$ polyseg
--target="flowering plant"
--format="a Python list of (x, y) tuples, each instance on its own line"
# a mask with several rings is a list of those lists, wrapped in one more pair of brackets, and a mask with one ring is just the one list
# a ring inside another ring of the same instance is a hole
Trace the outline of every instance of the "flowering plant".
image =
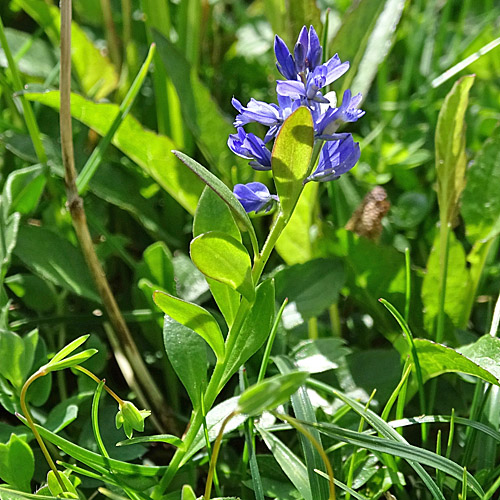
[[(181, 448), (176, 453), (155, 492), (158, 499), (181, 464), (198, 447), (196, 437), (200, 431), (205, 413), (211, 409), (218, 395), (228, 381), (267, 340), (267, 346), (258, 381), (262, 383), (280, 315), (275, 316), (275, 287), (273, 278), (261, 281), (263, 270), (280, 236), (290, 220), (306, 183), (310, 181), (327, 181), (335, 179), (352, 168), (360, 158), (360, 149), (350, 133), (336, 133), (342, 123), (355, 121), (365, 113), (358, 109), (362, 95), (352, 96), (348, 89), (344, 94), (342, 102), (338, 107), (334, 91), (323, 95), (324, 89), (347, 71), (350, 66), (336, 55), (321, 64), (323, 50), (313, 26), (302, 28), (292, 55), (283, 40), (276, 35), (274, 47), (279, 71), (286, 80), (277, 80), (277, 105), (251, 99), (245, 107), (234, 97), (232, 103), (238, 112), (234, 122), (237, 132), (229, 136), (228, 146), (235, 154), (248, 160), (251, 167), (258, 171), (271, 171), (277, 194), (272, 194), (261, 181), (235, 185), (232, 191), (219, 179), (196, 161), (180, 152), (173, 152), (208, 185), (199, 201), (194, 220), (190, 253), (192, 261), (207, 278), (212, 295), (227, 325), (228, 333), (225, 339), (217, 322), (210, 313), (197, 305), (186, 302), (166, 293), (155, 292), (154, 300), (165, 314), (164, 338), (166, 351), (177, 374), (185, 386), (193, 405), (193, 414)], [(279, 206), (265, 242), (260, 246), (248, 212), (269, 211), (276, 202)], [(301, 376), (291, 381), (286, 375), (282, 382), (285, 399), (303, 383)], [(217, 360), (214, 370), (208, 378), (206, 371), (206, 348), (200, 337), (210, 346)], [(263, 139), (244, 129), (252, 121), (269, 128)], [(247, 231), (251, 244), (251, 254), (242, 241), (241, 231)], [(251, 397), (252, 414), (264, 409)], [(196, 357), (196, 378), (190, 366)], [(228, 417), (244, 410), (235, 408)], [(258, 388), (256, 399), (266, 390)], [(274, 140), (272, 151), (267, 147)]]
[[(272, 170), (272, 155), (266, 145), (277, 137), (286, 119), (301, 106), (306, 107), (311, 113), (313, 123), (316, 156), (320, 150), (319, 160), (315, 170), (303, 179), (303, 183), (310, 181), (327, 181), (334, 180), (352, 168), (359, 161), (360, 153), (359, 143), (355, 143), (350, 133), (335, 133), (343, 123), (356, 121), (365, 114), (359, 107), (362, 97), (360, 93), (353, 97), (349, 89), (344, 92), (341, 105), (337, 107), (337, 100), (335, 92), (321, 93), (325, 88), (344, 74), (349, 68), (349, 62), (342, 63), (337, 54), (321, 65), (323, 51), (317, 34), (312, 25), (309, 30), (304, 26), (300, 33), (292, 55), (285, 43), (279, 36), (275, 37), (274, 49), (277, 60), (277, 69), (286, 80), (278, 80), (276, 87), (278, 104), (262, 102), (252, 98), (245, 107), (235, 97), (231, 101), (238, 113), (233, 125), (237, 128), (237, 133), (229, 136), (228, 146), (237, 155), (250, 160), (250, 166), (256, 170)], [(233, 192), (247, 212), (268, 211), (278, 198), (270, 193), (266, 186), (258, 182), (252, 182), (246, 185), (237, 184)], [(252, 133), (247, 133), (243, 127), (253, 121), (269, 128), (263, 140)]]

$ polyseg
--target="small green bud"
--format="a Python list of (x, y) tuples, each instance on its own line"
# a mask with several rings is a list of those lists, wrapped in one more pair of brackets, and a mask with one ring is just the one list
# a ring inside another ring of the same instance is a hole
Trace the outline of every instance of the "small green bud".
[(144, 421), (152, 412), (148, 410), (138, 410), (132, 402), (128, 401), (124, 401), (123, 405), (120, 405), (119, 410), (116, 416), (116, 428), (119, 429), (123, 426), (126, 435), (130, 440), (133, 435), (133, 430), (140, 432), (144, 432)]

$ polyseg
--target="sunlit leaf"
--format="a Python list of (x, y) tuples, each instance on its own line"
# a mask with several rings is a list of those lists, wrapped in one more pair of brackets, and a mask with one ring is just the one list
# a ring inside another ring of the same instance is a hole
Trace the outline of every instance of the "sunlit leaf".
[(456, 82), (443, 103), (438, 118), (435, 137), (436, 159), (436, 165), (438, 184), (437, 189), (441, 224), (449, 224), (453, 222), (456, 212), (459, 198), (465, 186), (466, 157), (465, 152), (465, 113), (467, 108), (469, 91), (476, 78), (472, 75), (461, 78)]
[(213, 231), (203, 234), (192, 240), (190, 248), (191, 258), (200, 271), (206, 276), (229, 286), (241, 294), (249, 301), (252, 302), (255, 296), (255, 291), (253, 281), (251, 274), (251, 261), (247, 251), (243, 244), (234, 238), (224, 233), (217, 231)]
[[(157, 134), (144, 128), (134, 117), (128, 115), (123, 121), (120, 127), (113, 137), (112, 143), (125, 154), (135, 162), (189, 212), (193, 214), (204, 185), (194, 175), (180, 165), (169, 152), (176, 146), (169, 137)], [(72, 116), (97, 132), (104, 136), (109, 129), (118, 111), (118, 105), (107, 103), (95, 103), (76, 94), (71, 95), (71, 112)], [(41, 103), (58, 110), (60, 105), (59, 91), (51, 91), (43, 93), (28, 92), (23, 93), (27, 99)]]
[(199, 334), (212, 348), (218, 359), (224, 358), (224, 340), (219, 325), (210, 313), (200, 306), (158, 291), (154, 295), (154, 300), (156, 304), (164, 313), (183, 325)]
[(313, 123), (310, 110), (305, 107), (300, 107), (291, 115), (285, 121), (275, 141), (272, 154), (272, 168), (273, 176), (280, 202), (280, 207), (286, 218), (290, 217), (303, 189), (303, 182), (307, 175), (313, 147), (314, 137)]

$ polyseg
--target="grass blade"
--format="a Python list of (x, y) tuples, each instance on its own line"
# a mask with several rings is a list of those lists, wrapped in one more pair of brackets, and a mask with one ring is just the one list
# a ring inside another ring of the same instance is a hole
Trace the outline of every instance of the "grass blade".
[(140, 70), (120, 106), (117, 114), (109, 129), (92, 153), (78, 176), (76, 182), (79, 194), (85, 191), (91, 179), (102, 161), (104, 154), (114, 135), (128, 114), (143, 83), (155, 52), (155, 46), (153, 43), (150, 48), (147, 56)]

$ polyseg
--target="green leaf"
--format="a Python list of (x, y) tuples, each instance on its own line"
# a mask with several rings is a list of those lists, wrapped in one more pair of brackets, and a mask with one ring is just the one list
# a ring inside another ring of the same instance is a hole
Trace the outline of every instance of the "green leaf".
[(54, 363), (57, 363), (61, 361), (73, 352), (85, 342), (90, 336), (90, 333), (85, 335), (81, 336), (71, 342), (56, 353), (52, 358), (48, 364), (49, 366)]
[[(11, 28), (5, 28), (5, 33), (10, 50), (12, 54), (16, 54), (17, 66), (20, 72), (23, 74), (44, 79), (47, 78), (57, 62), (54, 52), (48, 43), (40, 38), (34, 38), (31, 34)], [(0, 67), (8, 68), (8, 61), (2, 48), (0, 48)], [(18, 61), (17, 55), (25, 45), (29, 45), (28, 49)]]
[[(446, 287), (446, 298), (444, 306), (445, 313), (454, 325), (457, 326), (464, 324), (464, 318), (467, 294), (469, 286), (469, 272), (467, 268), (465, 252), (461, 244), (456, 238), (453, 232), (450, 232), (448, 250), (448, 255), (449, 263), (447, 272)], [(433, 322), (438, 315), (440, 306), (439, 302), (440, 264), (440, 238), (437, 234), (427, 264), (427, 272), (424, 278), (422, 286), (422, 300), (425, 308), (424, 319), (427, 329), (431, 332)]]
[(446, 97), (439, 113), (435, 137), (438, 201), (440, 209), (440, 220), (442, 225), (452, 223), (455, 217), (459, 198), (465, 186), (466, 157), (465, 152), (465, 113), (467, 108), (469, 91), (474, 81), (474, 75), (464, 77), (457, 81)]
[(365, 308), (369, 308), (372, 315), (382, 324), (387, 320), (381, 310), (378, 300), (381, 296), (386, 298), (398, 308), (402, 310), (404, 306), (405, 278), (404, 255), (393, 247), (375, 243), (365, 238), (356, 235), (344, 229), (340, 229), (336, 233), (340, 244), (338, 248), (332, 248), (332, 253), (344, 259), (346, 274), (346, 283), (352, 296)]
[[(374, 412), (362, 404), (352, 398), (328, 385), (310, 378), (308, 384), (314, 388), (330, 394), (338, 398), (348, 405), (370, 425), (378, 432), (387, 439), (407, 444), (407, 441), (395, 430)], [(416, 461), (412, 460), (408, 460), (409, 465), (413, 468), (433, 495), (434, 498), (440, 500), (445, 500), (445, 499), (439, 488), (422, 466)]]
[[(329, 491), (327, 483), (320, 479), (315, 471), (325, 471), (325, 466), (321, 456), (308, 437), (300, 434), (299, 438), (301, 443), (307, 469), (311, 491), (313, 498), (325, 500), (329, 498)], [(316, 411), (312, 404), (307, 390), (305, 386), (302, 386), (290, 397), (295, 417), (299, 420), (310, 423), (312, 426), (317, 422), (316, 415)], [(300, 369), (289, 357), (279, 355), (274, 358), (275, 363), (281, 374), (289, 374), (294, 373), (294, 370)], [(319, 445), (323, 446), (321, 436), (317, 430), (312, 428), (309, 432)], [(339, 340), (337, 339), (321, 339), (324, 340)]]
[(44, 280), (38, 276), (33, 274), (22, 273), (9, 276), (5, 279), (5, 283), (8, 287), (16, 296), (20, 298), (27, 307), (38, 312), (46, 312), (54, 308), (56, 303), (56, 295), (55, 288), (51, 283)]
[(16, 212), (6, 219), (4, 215), (0, 215), (0, 232), (2, 236), (0, 239), (0, 283), (2, 282), (10, 263), (12, 253), (18, 241), (19, 224), (20, 220), (20, 214)]
[(483, 369), (486, 370), (495, 377), (495, 379), (500, 380), (500, 339), (489, 335), (484, 335), (474, 343), (460, 348), (459, 347), (458, 351)]
[(206, 385), (207, 379), (207, 360), (206, 343), (198, 334), (186, 326), (165, 315), (164, 323), (163, 336), (165, 349), (171, 364), (186, 390), (191, 400), (194, 409), (199, 409)]
[[(494, 366), (496, 354), (500, 353), (500, 340), (495, 338), (495, 350), (491, 352), (484, 348), (488, 343), (483, 341), (478, 347), (476, 344), (461, 349), (461, 352), (426, 339), (418, 339), (414, 340), (415, 346), (422, 372), (423, 380), (426, 381), (431, 378), (438, 376), (444, 373), (462, 373), (472, 375), (478, 377), (487, 382), (500, 385), (500, 370), (493, 368), (493, 373), (489, 370)], [(477, 346), (480, 350), (477, 356), (470, 359), (468, 353), (473, 357)], [(478, 359), (484, 358), (482, 362), (486, 364), (487, 368), (478, 363)], [(487, 360), (489, 357), (489, 364)]]
[(92, 300), (100, 303), (100, 298), (96, 291), (91, 277), (80, 250), (76, 248), (68, 241), (54, 232), (42, 227), (24, 225), (19, 228), (18, 238), (14, 253), (28, 268), (44, 279), (48, 280), (57, 285), (76, 294)]
[(168, 434), (161, 434), (163, 435), (142, 436), (125, 440), (117, 443), (116, 446), (124, 446), (141, 443), (165, 443), (170, 444), (176, 447), (180, 447), (183, 443), (181, 439), (176, 436)]
[(255, 295), (255, 290), (251, 273), (251, 261), (247, 251), (243, 244), (236, 239), (224, 233), (217, 231), (212, 231), (198, 236), (191, 241), (190, 250), (191, 259), (200, 271), (206, 276), (229, 286), (233, 289), (240, 293), (250, 302), (254, 301)]
[(207, 232), (217, 230), (224, 233), (241, 242), (241, 233), (232, 215), (229, 205), (224, 202), (221, 197), (217, 195), (215, 191), (206, 186), (199, 200), (195, 215), (193, 222), (193, 238)]
[[(362, 448), (395, 456), (401, 457), (407, 460), (416, 462), (440, 470), (461, 481), (463, 480), (463, 468), (454, 462), (446, 458), (422, 448), (405, 443), (393, 441), (389, 439), (377, 437), (341, 428), (333, 424), (325, 423), (321, 423), (316, 426), (321, 432), (333, 438)], [(467, 473), (467, 480), (470, 487), (481, 497), (484, 493), (478, 481), (469, 473)]]
[(88, 397), (88, 395), (80, 398), (77, 396), (64, 400), (53, 408), (51, 410), (44, 424), (48, 429), (56, 433), (59, 432), (70, 424), (77, 418), (79, 409), (78, 403)]
[(325, 371), (338, 368), (340, 360), (352, 351), (345, 346), (345, 340), (337, 338), (320, 338), (322, 339), (309, 340), (303, 341), (296, 345), (290, 354), (294, 359), (297, 369), (311, 373), (321, 373)]
[(0, 485), (0, 500), (27, 500), (25, 499), (34, 500), (60, 500), (59, 498), (51, 496), (42, 495), (26, 493), (21, 493), (10, 489), (4, 488)]
[(10, 173), (4, 186), (3, 197), (7, 202), (9, 206), (9, 212), (19, 212), (25, 215), (30, 214), (36, 207), (46, 184), (46, 167), (39, 165), (18, 169)]
[(236, 158), (226, 145), (227, 137), (235, 131), (229, 119), (224, 116), (213, 97), (186, 60), (183, 54), (179, 52), (177, 47), (158, 32), (154, 30), (153, 37), (167, 73), (175, 87), (180, 101), (183, 118), (201, 151), (213, 170), (220, 173), (224, 179), (229, 180), (230, 169), (235, 165), (244, 166), (244, 161)]
[(164, 313), (179, 323), (192, 330), (202, 337), (207, 342), (214, 352), (219, 360), (223, 360), (225, 351), (224, 340), (219, 325), (210, 313), (200, 306), (177, 298), (165, 293), (157, 291), (153, 297), (156, 304)]
[(0, 477), (11, 486), (25, 492), (31, 492), (30, 483), (34, 473), (34, 458), (32, 450), (26, 442), (15, 434), (12, 434), (7, 444), (0, 444)]
[(181, 152), (177, 151), (172, 152), (203, 181), (208, 186), (227, 204), (236, 218), (249, 233), (255, 253), (259, 252), (254, 228), (246, 211), (230, 189), (222, 181), (203, 166), (188, 156)]
[(0, 375), (9, 380), (16, 389), (20, 390), (33, 364), (35, 350), (38, 340), (38, 333), (35, 329), (23, 338), (13, 332), (5, 330), (0, 330), (0, 358), (2, 361), (0, 364)]
[(297, 489), (302, 497), (306, 500), (313, 500), (308, 478), (307, 469), (301, 460), (278, 438), (273, 434), (258, 425), (255, 426), (262, 437), (265, 443), (281, 467), (283, 471), (288, 477)]
[(314, 133), (311, 113), (307, 107), (300, 107), (285, 120), (275, 141), (272, 153), (272, 172), (280, 202), (281, 210), (287, 219), (290, 217), (303, 189), (303, 182), (307, 175), (314, 142)]
[(238, 402), (238, 411), (248, 415), (259, 415), (265, 411), (270, 411), (283, 404), (288, 401), (293, 394), (303, 385), (309, 376), (309, 372), (300, 372), (296, 371), (282, 375), (277, 375), (261, 381), (245, 390), (241, 395)]
[[(84, 31), (80, 28), (76, 22), (72, 22), (71, 29), (72, 48), (71, 52), (73, 67), (85, 93), (97, 100), (103, 98), (115, 89), (118, 84), (119, 77), (117, 71), (106, 56), (93, 44)], [(54, 47), (60, 47), (60, 10), (56, 6), (48, 4), (41, 0), (15, 0), (15, 2), (31, 16), (46, 32)]]
[(318, 187), (319, 183), (314, 182), (310, 182), (305, 185), (301, 195), (290, 220), (281, 234), (276, 244), (276, 250), (285, 262), (289, 265), (304, 263), (313, 258), (313, 250), (310, 235), (310, 228), (315, 223), (316, 217), (316, 212), (315, 208), (317, 199)]
[(465, 221), (467, 238), (473, 243), (478, 240), (487, 241), (500, 233), (500, 193), (497, 188), (500, 183), (500, 149), (498, 145), (500, 141), (500, 125), (497, 125), (492, 135), (484, 144), (471, 166), (467, 171), (467, 184), (464, 191), (461, 206), (461, 212)]
[[(50, 431), (39, 425), (35, 424), (36, 428), (42, 437), (53, 444), (73, 458), (92, 468), (108, 468), (118, 474), (122, 474), (126, 476), (135, 476), (152, 477), (165, 472), (167, 467), (163, 466), (145, 466), (121, 461), (103, 456), (81, 447)], [(24, 417), (20, 416), (18, 417), (23, 423), (28, 424)]]
[[(207, 186), (204, 190), (200, 198), (193, 222), (193, 238), (207, 232), (217, 230), (225, 233), (241, 242), (241, 234), (228, 207), (214, 191)], [(208, 283), (212, 294), (216, 302), (228, 325), (231, 326), (234, 320), (240, 301), (240, 294), (227, 285), (223, 283), (207, 278)]]
[[(112, 143), (138, 165), (190, 213), (194, 213), (198, 199), (204, 186), (192, 174), (181, 168), (167, 152), (174, 148), (174, 144), (169, 137), (157, 134), (144, 128), (134, 117), (128, 115), (123, 121), (120, 127), (113, 137)], [(71, 94), (71, 115), (101, 135), (105, 135), (109, 129), (119, 109), (118, 105), (107, 103), (94, 103), (77, 94)], [(58, 110), (60, 105), (58, 91), (51, 91), (43, 93), (38, 93), (26, 91), (24, 94), (28, 100), (39, 102)]]
[[(407, 0), (386, 0), (382, 2), (365, 2), (362, 8), (370, 10), (377, 9), (376, 16), (369, 20), (375, 23), (367, 31), (366, 25), (360, 24), (360, 19), (356, 25), (356, 31), (363, 41), (368, 37), (365, 48), (363, 43), (358, 46), (358, 51), (349, 72), (347, 78), (351, 79), (352, 84), (344, 83), (343, 89), (350, 87), (353, 95), (361, 92), (363, 96), (367, 94), (380, 64), (384, 61), (391, 47), (393, 39), (405, 5)], [(334, 43), (331, 48), (338, 52), (342, 60), (346, 57)], [(349, 42), (355, 44), (354, 33), (350, 33)], [(346, 37), (349, 31), (344, 31)], [(341, 29), (345, 25), (343, 20)], [(361, 32), (363, 27), (366, 31)]]
[(81, 352), (57, 362), (53, 362), (53, 359), (45, 368), (47, 373), (61, 370), (75, 366), (83, 363), (99, 351), (96, 349), (88, 349)]
[[(343, 90), (350, 87), (356, 75), (360, 74), (360, 83), (371, 81), (369, 77), (374, 69), (367, 70), (366, 77), (362, 72), (361, 61), (371, 53), (378, 38), (383, 39), (390, 38), (391, 34), (386, 32), (391, 26), (397, 24), (398, 12), (401, 6), (393, 0), (360, 0), (352, 5), (348, 12), (343, 16), (340, 28), (329, 45), (330, 52), (338, 53), (342, 61), (350, 61), (350, 69), (342, 79)], [(373, 64), (379, 64), (385, 56), (387, 49), (379, 46)], [(389, 7), (395, 9), (391, 16), (388, 11)], [(356, 88), (355, 92), (360, 91)]]
[(196, 500), (197, 498), (191, 486), (187, 484), (186, 484), (182, 487), (181, 500)]
[(161, 240), (152, 244), (144, 250), (141, 262), (137, 265), (136, 272), (136, 279), (148, 279), (152, 284), (157, 285), (166, 290), (171, 294), (175, 294), (176, 290), (174, 272), (174, 268), (170, 251), (166, 245)]
[(333, 304), (337, 302), (339, 293), (345, 281), (343, 266), (340, 260), (330, 259), (316, 259), (303, 264), (298, 264), (284, 269), (275, 274), (276, 292), (278, 302), (282, 302), (286, 296), (289, 300), (283, 314), (283, 321), (285, 328), (292, 328), (301, 324), (311, 318), (318, 316)]
[(47, 475), (47, 485), (52, 495), (62, 498), (71, 498), (78, 499), (79, 497), (75, 488), (73, 484), (66, 475), (66, 474), (59, 472), (59, 476), (62, 481), (64, 485), (64, 491), (62, 489), (58, 479), (57, 479), (53, 470), (50, 470)]
[[(256, 297), (250, 312), (246, 318), (231, 350), (227, 355), (226, 365), (220, 386), (223, 387), (229, 379), (250, 357), (256, 353), (268, 338), (273, 325), (275, 310), (275, 297), (274, 280), (269, 279), (260, 284), (256, 290)], [(229, 342), (230, 332), (227, 341)]]

